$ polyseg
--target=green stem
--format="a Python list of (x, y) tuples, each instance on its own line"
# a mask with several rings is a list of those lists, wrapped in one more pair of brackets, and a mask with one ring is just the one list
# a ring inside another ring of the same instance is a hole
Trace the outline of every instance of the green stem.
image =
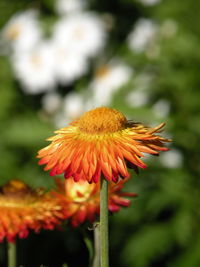
[(93, 260), (92, 267), (100, 267), (100, 230), (99, 232), (100, 228), (100, 225), (96, 223), (93, 224), (94, 230), (94, 255)]
[(14, 242), (8, 242), (8, 250), (7, 248), (8, 252), (8, 267), (16, 267), (16, 243)]
[(108, 181), (104, 178), (102, 176), (101, 180), (100, 199), (100, 257), (101, 267), (109, 267), (109, 253), (108, 248), (109, 250), (108, 243)]

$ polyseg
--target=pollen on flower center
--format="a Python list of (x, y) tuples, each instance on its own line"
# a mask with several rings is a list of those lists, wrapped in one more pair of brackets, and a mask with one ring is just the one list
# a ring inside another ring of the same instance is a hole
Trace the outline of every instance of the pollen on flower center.
[(110, 133), (118, 131), (124, 128), (127, 122), (127, 120), (123, 114), (117, 110), (105, 107), (101, 107), (87, 112), (82, 115), (78, 121), (77, 125), (81, 131), (92, 134), (106, 133)]

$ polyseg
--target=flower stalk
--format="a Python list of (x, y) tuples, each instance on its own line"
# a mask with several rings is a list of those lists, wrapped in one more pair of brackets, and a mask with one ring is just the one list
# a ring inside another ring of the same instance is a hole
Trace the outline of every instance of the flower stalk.
[(99, 223), (95, 223), (93, 224), (94, 236), (94, 254), (93, 258), (92, 267), (100, 267), (100, 227)]
[(109, 245), (108, 222), (108, 181), (103, 177), (101, 177), (101, 181), (100, 198), (100, 259), (101, 267), (108, 267), (109, 265)]
[(8, 267), (16, 267), (16, 243), (14, 242), (9, 242), (7, 243), (8, 249), (7, 247), (8, 259)]

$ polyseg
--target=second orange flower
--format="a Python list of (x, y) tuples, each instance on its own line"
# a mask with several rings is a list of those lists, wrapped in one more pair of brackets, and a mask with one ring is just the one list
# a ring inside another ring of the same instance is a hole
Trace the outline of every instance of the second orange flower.
[[(93, 223), (97, 219), (100, 212), (100, 183), (95, 183), (89, 184), (86, 180), (81, 180), (77, 183), (71, 178), (64, 181), (58, 178), (56, 181), (57, 188), (51, 191), (52, 195), (56, 197), (60, 202), (62, 206), (65, 211), (66, 217), (74, 228), (86, 221)], [(130, 200), (125, 197), (135, 197), (138, 195), (134, 193), (122, 192), (122, 189), (126, 180), (123, 180), (116, 184), (112, 182), (109, 183), (108, 196), (108, 210), (111, 212), (118, 212), (121, 207), (128, 207), (130, 204)]]

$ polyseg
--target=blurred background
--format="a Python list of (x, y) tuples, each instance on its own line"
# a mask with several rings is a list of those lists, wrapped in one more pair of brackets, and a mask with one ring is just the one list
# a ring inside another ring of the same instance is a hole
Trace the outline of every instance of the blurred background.
[[(199, 106), (200, 96), (200, 77), (199, 73), (200, 63), (200, 23), (199, 18), (200, 2), (195, 0), (182, 1), (174, 0), (52, 0), (35, 1), (21, 0), (10, 1), (0, 0), (0, 131), (1, 135), (0, 148), (1, 153), (0, 166), (0, 186), (12, 178), (19, 178), (35, 188), (39, 186), (53, 188), (53, 179), (37, 165), (36, 152), (47, 144), (44, 139), (51, 136), (53, 131), (66, 125), (85, 111), (98, 106), (109, 106), (119, 110), (132, 120), (153, 126), (166, 121), (165, 136), (173, 139), (169, 152), (162, 153), (158, 158), (152, 157), (145, 158), (149, 168), (140, 172), (139, 177), (135, 173), (127, 185), (126, 191), (138, 193), (138, 197), (132, 200), (131, 208), (124, 209), (110, 217), (110, 248), (111, 266), (120, 267), (200, 267), (200, 261), (200, 181), (198, 177), (200, 169), (199, 158), (200, 110)], [(60, 267), (65, 263), (70, 267), (89, 267), (89, 252), (82, 228), (72, 229), (66, 227), (65, 231), (44, 231), (37, 235), (32, 234), (25, 240), (18, 240), (18, 264), (27, 267), (37, 267), (41, 264), (52, 267)], [(0, 245), (0, 266), (6, 266), (5, 243)], [(85, 228), (86, 235), (93, 235)]]

